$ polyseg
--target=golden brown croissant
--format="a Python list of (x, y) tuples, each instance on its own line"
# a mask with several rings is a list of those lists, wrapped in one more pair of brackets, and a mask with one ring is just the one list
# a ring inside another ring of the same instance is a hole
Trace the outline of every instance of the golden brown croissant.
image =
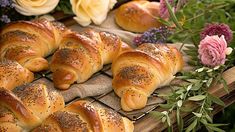
[(123, 110), (129, 111), (142, 108), (146, 105), (148, 96), (153, 93), (155, 89), (168, 83), (174, 78), (174, 74), (181, 70), (183, 66), (183, 61), (181, 53), (177, 49), (173, 47), (164, 45), (156, 44), (143, 44), (134, 51), (126, 52), (122, 54), (114, 61), (112, 65), (113, 79), (112, 84), (115, 92), (121, 99), (121, 105)]
[(115, 20), (118, 25), (122, 28), (129, 31), (136, 32), (143, 32), (151, 28), (156, 27), (160, 27), (162, 24), (155, 18), (160, 17), (160, 6), (159, 2), (150, 2), (146, 0), (140, 0), (138, 1), (131, 1), (122, 5), (116, 10), (115, 15)]
[(124, 117), (122, 117), (113, 111), (107, 109), (95, 107), (85, 101), (78, 101), (71, 104), (64, 109), (56, 112), (50, 116), (44, 121), (40, 127), (36, 128), (33, 132), (65, 132), (114, 132), (112, 131), (119, 132), (133, 132), (134, 128), (134, 126), (132, 122), (128, 119)]
[(16, 62), (15, 61), (7, 60), (3, 60), (1, 61), (0, 62), (0, 86), (7, 89), (11, 90), (16, 87), (24, 84), (32, 82), (34, 78), (34, 74), (27, 69), (26, 69)]
[(0, 88), (0, 131), (9, 132), (15, 131), (14, 132), (28, 131), (32, 129), (41, 124), (41, 122), (51, 114), (54, 112), (64, 108), (64, 101), (62, 96), (55, 91), (49, 90), (48, 90), (44, 84), (35, 83), (24, 87), (19, 87), (15, 89), (12, 91), (2, 88)]
[(57, 49), (64, 34), (65, 34), (70, 31), (61, 24), (56, 22), (50, 22), (45, 19), (37, 19), (39, 20), (29, 21), (19, 21), (11, 23), (7, 25), (1, 30), (0, 35), (0, 57), (1, 59), (6, 58), (6, 59), (15, 60), (23, 66), (31, 71), (36, 72), (47, 69), (48, 67), (48, 62), (43, 57), (47, 56), (53, 52)]
[(79, 83), (83, 82), (90, 78), (94, 73), (102, 69), (103, 65), (106, 64), (111, 63), (120, 53), (130, 49), (128, 45), (122, 42), (121, 42), (120, 38), (113, 34), (105, 32), (96, 32), (92, 30), (88, 30), (81, 34), (75, 33), (67, 34), (63, 39), (59, 49), (53, 55), (51, 63), (50, 68), (53, 73), (53, 79), (55, 87), (62, 89), (67, 89), (70, 85), (76, 81)]

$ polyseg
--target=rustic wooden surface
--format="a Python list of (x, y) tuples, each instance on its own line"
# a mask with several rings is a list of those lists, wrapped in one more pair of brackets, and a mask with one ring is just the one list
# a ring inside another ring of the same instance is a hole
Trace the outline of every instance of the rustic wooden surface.
[[(235, 100), (231, 100), (231, 98), (235, 99), (235, 67), (232, 68), (224, 72), (223, 75), (224, 79), (226, 80), (229, 87), (230, 94), (227, 94), (224, 90), (222, 85), (220, 84), (215, 86), (210, 89), (210, 93), (216, 96), (221, 98), (225, 101), (226, 105), (227, 106), (235, 102)], [(153, 117), (149, 115), (148, 115), (143, 118), (135, 122), (135, 131), (138, 132), (158, 131), (162, 131), (168, 127), (159, 120), (157, 120)], [(174, 124), (176, 121), (175, 114), (171, 114), (173, 115), (170, 115), (171, 119), (171, 120)], [(192, 103), (190, 103), (189, 105), (188, 103), (188, 107), (194, 108), (196, 109), (195, 105)], [(215, 113), (220, 112), (218, 111), (222, 108), (217, 106), (214, 112)], [(189, 113), (185, 113), (182, 115), (186, 120), (187, 118), (187, 116), (191, 114)], [(163, 111), (163, 109), (162, 108), (158, 108), (154, 111)], [(148, 127), (146, 127), (146, 124), (148, 124)]]

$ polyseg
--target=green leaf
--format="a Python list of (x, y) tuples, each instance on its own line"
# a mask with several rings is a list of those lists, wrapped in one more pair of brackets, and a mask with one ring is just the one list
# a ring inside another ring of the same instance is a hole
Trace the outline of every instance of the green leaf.
[(150, 115), (155, 117), (155, 118), (159, 119), (163, 117), (163, 114), (160, 112), (156, 111), (152, 111), (151, 113), (150, 111)]
[(211, 94), (208, 94), (208, 98), (213, 102), (219, 105), (224, 106), (225, 106), (225, 103), (219, 98)]
[(183, 123), (184, 123), (182, 118), (180, 114), (180, 110), (181, 109), (177, 108), (176, 115), (177, 119), (177, 123), (179, 131), (180, 132), (184, 131), (183, 130)]
[(196, 83), (195, 83), (191, 90), (196, 91), (202, 88), (203, 83), (199, 82), (198, 82)]
[(176, 17), (171, 6), (168, 1), (169, 0), (165, 0), (165, 1), (167, 8), (172, 20), (179, 29), (183, 29), (179, 23), (179, 22)]
[(195, 101), (200, 101), (206, 98), (206, 96), (204, 95), (196, 95), (198, 96), (189, 97), (188, 100)]
[(217, 127), (224, 126), (228, 126), (228, 124), (210, 124), (208, 123), (209, 126)]
[(169, 109), (174, 105), (170, 104), (159, 104), (160, 107), (165, 109)]
[(207, 120), (211, 123), (213, 122), (212, 118), (207, 114), (205, 116)]
[(208, 128), (214, 131), (219, 132), (225, 132), (225, 131), (217, 127), (211, 126), (207, 126)]
[(161, 121), (164, 123), (166, 121), (166, 117), (163, 117)]
[(197, 117), (200, 118), (202, 117), (202, 113), (191, 112)]
[(222, 76), (220, 82), (222, 82), (223, 86), (225, 91), (229, 94), (229, 89), (227, 83), (224, 79)]
[(182, 107), (183, 102), (181, 101), (183, 100), (179, 100), (177, 103), (178, 108), (179, 107)]
[(171, 122), (169, 116), (167, 114), (166, 118), (168, 126), (171, 126)]
[(169, 27), (172, 25), (170, 22), (163, 19), (159, 17), (156, 17), (157, 21)]
[(211, 78), (207, 81), (206, 86), (209, 87), (210, 87), (211, 84), (213, 80), (213, 78)]
[(191, 131), (195, 128), (197, 124), (197, 120), (195, 120), (187, 127), (186, 132), (190, 132)]
[(200, 122), (206, 126), (208, 123), (206, 119), (202, 118), (201, 117)]
[(181, 107), (181, 111), (184, 112), (192, 112), (194, 110), (192, 108), (186, 107)]

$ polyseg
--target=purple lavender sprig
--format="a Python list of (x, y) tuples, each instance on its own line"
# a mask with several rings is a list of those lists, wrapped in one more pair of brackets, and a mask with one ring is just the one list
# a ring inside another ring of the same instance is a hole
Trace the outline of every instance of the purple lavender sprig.
[(150, 29), (142, 34), (142, 35), (135, 37), (133, 41), (137, 46), (143, 43), (165, 43), (168, 37), (171, 33), (171, 32), (166, 26), (162, 26), (164, 27), (154, 28)]
[(11, 22), (10, 18), (6, 15), (2, 15), (0, 19), (2, 22), (7, 23)]
[(3, 8), (7, 7), (11, 7), (12, 8), (13, 7), (13, 3), (12, 0), (0, 0), (0, 7), (4, 7)]
[(2, 26), (6, 24), (7, 23), (11, 22), (10, 15), (11, 17), (12, 11), (13, 9), (14, 11), (13, 5), (13, 1), (11, 0), (0, 0), (0, 13), (1, 11), (0, 18), (0, 26)]

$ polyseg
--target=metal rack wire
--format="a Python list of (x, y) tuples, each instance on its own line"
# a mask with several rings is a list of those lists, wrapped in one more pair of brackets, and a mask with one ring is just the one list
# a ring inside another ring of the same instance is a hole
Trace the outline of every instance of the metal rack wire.
[[(126, 117), (133, 121), (136, 121), (143, 117), (151, 111), (155, 109), (158, 105), (159, 103), (163, 103), (164, 101), (164, 100), (156, 96), (156, 94), (152, 94), (149, 98), (146, 107), (142, 109), (129, 112), (126, 112), (121, 109), (120, 102), (120, 98), (113, 92), (115, 91), (110, 91), (112, 92), (105, 93), (101, 95), (93, 97), (89, 97), (85, 99), (88, 100), (93, 104), (97, 104), (102, 105), (102, 106), (113, 110), (117, 112), (121, 115)], [(51, 82), (52, 82), (52, 72), (48, 71), (43, 71), (45, 72), (40, 72), (35, 74), (35, 80), (39, 80), (40, 79), (45, 78)], [(110, 65), (106, 65), (100, 72), (96, 73), (96, 75), (94, 76), (104, 75), (110, 78), (112, 78), (111, 67)], [(67, 102), (65, 103), (67, 104), (82, 98), (77, 97)], [(92, 77), (94, 77), (93, 75)]]

